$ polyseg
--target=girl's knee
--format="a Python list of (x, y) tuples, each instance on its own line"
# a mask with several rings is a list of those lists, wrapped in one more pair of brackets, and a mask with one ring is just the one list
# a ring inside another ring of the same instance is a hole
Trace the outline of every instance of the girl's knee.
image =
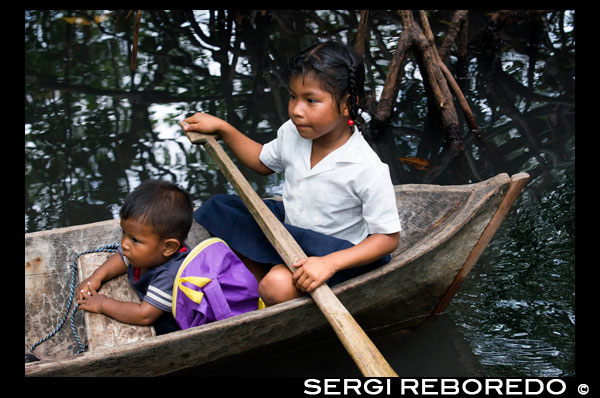
[(286, 301), (304, 295), (294, 287), (292, 280), (292, 274), (285, 266), (280, 264), (273, 267), (261, 280), (258, 287), (259, 294), (262, 299), (268, 306)]

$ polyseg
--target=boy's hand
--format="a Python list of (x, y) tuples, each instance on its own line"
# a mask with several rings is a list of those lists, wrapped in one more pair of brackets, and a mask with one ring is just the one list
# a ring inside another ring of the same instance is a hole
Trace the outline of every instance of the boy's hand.
[(88, 285), (88, 291), (85, 295), (84, 293), (81, 298), (78, 297), (79, 308), (89, 312), (98, 313), (102, 313), (102, 302), (108, 298), (103, 294), (97, 293), (97, 291)]
[(293, 283), (297, 289), (303, 292), (310, 293), (334, 275), (336, 271), (335, 267), (323, 257), (310, 257), (300, 259), (292, 265), (298, 269), (292, 275)]
[(100, 289), (101, 282), (91, 276), (80, 283), (76, 290), (78, 302), (86, 296), (90, 296), (92, 293), (92, 291), (96, 291)]

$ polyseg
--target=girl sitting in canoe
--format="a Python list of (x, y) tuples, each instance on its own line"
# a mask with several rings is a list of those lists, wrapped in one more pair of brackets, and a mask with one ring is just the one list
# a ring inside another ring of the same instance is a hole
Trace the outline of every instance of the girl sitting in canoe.
[(290, 72), (288, 112), (290, 119), (280, 127), (274, 140), (264, 145), (255, 142), (222, 119), (203, 113), (197, 113), (187, 119), (186, 131), (218, 134), (243, 164), (259, 174), (284, 173), (283, 201), (265, 200), (267, 205), (290, 232), (308, 257), (300, 259), (294, 264), (296, 270), (292, 275), (237, 195), (215, 194), (194, 213), (194, 219), (213, 235), (222, 239), (236, 252), (259, 281), (259, 295), (268, 306), (311, 292), (324, 282), (331, 286), (390, 262), (389, 254), (398, 246), (400, 226), (395, 197), (388, 166), (381, 161), (365, 140), (357, 126), (358, 105), (364, 94), (364, 65), (352, 48), (333, 41), (314, 45), (290, 60)]
[[(154, 325), (157, 334), (162, 334), (180, 329), (172, 315), (172, 294), (174, 281), (180, 266), (190, 251), (189, 247), (184, 243), (192, 224), (193, 205), (188, 194), (170, 182), (155, 180), (151, 180), (143, 183), (128, 195), (120, 212), (122, 233), (121, 244), (116, 252), (88, 278), (81, 282), (77, 290), (77, 300), (81, 309), (91, 312), (104, 314), (124, 323), (139, 325)], [(119, 301), (97, 293), (102, 283), (126, 273), (130, 283), (142, 301), (141, 303)]]

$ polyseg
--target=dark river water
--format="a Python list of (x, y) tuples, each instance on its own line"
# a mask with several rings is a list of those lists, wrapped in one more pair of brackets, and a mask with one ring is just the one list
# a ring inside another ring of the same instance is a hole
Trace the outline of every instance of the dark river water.
[[(197, 110), (221, 116), (262, 143), (272, 139), (278, 126), (287, 119), (286, 102), (285, 57), (311, 43), (333, 37), (346, 42), (354, 39), (360, 13), (347, 11), (192, 12), (142, 11), (134, 73), (131, 64), (135, 14), (126, 19), (126, 12), (27, 10), (25, 18), (25, 233), (116, 218), (126, 193), (148, 178), (174, 180), (190, 193), (196, 207), (215, 193), (234, 192), (206, 153), (193, 148), (176, 123)], [(462, 123), (464, 151), (435, 174), (406, 163), (396, 164), (405, 183), (461, 184), (478, 181), (500, 173), (528, 172), (532, 177), (501, 227), (445, 313), (415, 331), (387, 331), (372, 338), (400, 376), (511, 376), (550, 377), (575, 376), (575, 11), (562, 11), (517, 15), (490, 28), (492, 12), (469, 11), (466, 57), (455, 51), (448, 61), (470, 104), (484, 138), (476, 139)], [(411, 56), (406, 63), (392, 126), (399, 157), (440, 160), (447, 146), (443, 139), (429, 139), (434, 133), (426, 120), (427, 102), (418, 65)], [(292, 352), (283, 353), (218, 375), (360, 376), (339, 342), (328, 339)], [(396, 13), (371, 11), (370, 57), (368, 61), (367, 86), (378, 97), (402, 26)], [(243, 170), (261, 197), (281, 193), (282, 176), (262, 177)], [(452, 12), (428, 12), (435, 33), (447, 31)]]

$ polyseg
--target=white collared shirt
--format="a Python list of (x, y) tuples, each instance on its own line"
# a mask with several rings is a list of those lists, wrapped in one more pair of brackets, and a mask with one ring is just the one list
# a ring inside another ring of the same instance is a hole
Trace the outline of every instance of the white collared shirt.
[(396, 203), (396, 199), (388, 168), (370, 147), (355, 125), (353, 133), (346, 143), (329, 154), (311, 169), (310, 160), (312, 149), (312, 140), (302, 138), (292, 122), (289, 120), (279, 128), (276, 139), (264, 145), (260, 154), (260, 159), (264, 165), (276, 172), (284, 172), (283, 201), (285, 209), (285, 222), (298, 227), (306, 228), (358, 244), (370, 234), (379, 233), (387, 234), (397, 232), (401, 229)]

